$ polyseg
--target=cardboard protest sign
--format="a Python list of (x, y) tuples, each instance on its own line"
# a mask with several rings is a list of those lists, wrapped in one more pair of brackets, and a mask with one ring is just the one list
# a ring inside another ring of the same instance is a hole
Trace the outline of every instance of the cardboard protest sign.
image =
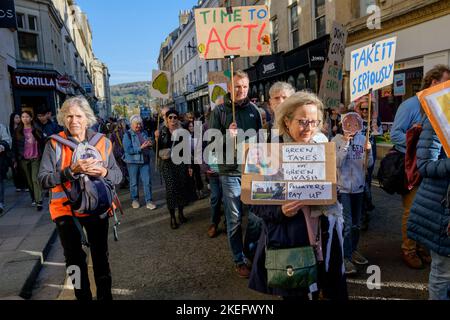
[(417, 93), (417, 95), (421, 103), (422, 107), (427, 115), (446, 153), (447, 157), (450, 157), (450, 80)]
[(150, 87), (150, 93), (152, 97), (157, 98), (167, 99), (171, 96), (170, 89), (170, 73), (165, 71), (153, 70), (152, 75), (152, 83)]
[(329, 49), (328, 58), (325, 63), (319, 92), (319, 96), (322, 100), (326, 109), (338, 107), (341, 100), (343, 73), (343, 61), (345, 54), (345, 47), (348, 34), (344, 26), (335, 22), (334, 21), (331, 36), (331, 41)]
[(270, 12), (267, 6), (253, 6), (233, 7), (233, 13), (228, 14), (225, 7), (219, 8), (203, 8), (195, 10), (195, 18), (198, 48), (200, 58), (207, 59), (220, 59), (230, 55), (243, 57), (252, 56), (271, 55), (270, 24)]
[(336, 152), (334, 143), (313, 144), (286, 143), (288, 144), (245, 144), (245, 159), (243, 167), (241, 201), (246, 204), (257, 205), (282, 205), (294, 201), (300, 200), (306, 205), (330, 205), (336, 203), (337, 199), (336, 172)]
[(209, 72), (208, 75), (208, 82), (209, 94), (211, 110), (213, 110), (218, 105), (222, 104), (224, 100), (223, 100), (226, 95), (228, 91), (227, 84), (230, 79), (226, 72)]
[(392, 84), (394, 76), (394, 67), (397, 37), (393, 37), (388, 39), (371, 44), (359, 49), (352, 51), (351, 56), (351, 74), (350, 78), (351, 94), (351, 101), (354, 101), (360, 97), (369, 93), (370, 89), (376, 90)]

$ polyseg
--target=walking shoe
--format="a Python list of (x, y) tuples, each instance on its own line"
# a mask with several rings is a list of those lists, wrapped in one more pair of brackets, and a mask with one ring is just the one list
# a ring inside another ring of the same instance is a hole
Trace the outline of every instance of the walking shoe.
[(149, 202), (146, 204), (146, 208), (150, 210), (155, 210), (157, 208), (155, 204), (153, 202)]
[(249, 267), (245, 264), (241, 264), (236, 266), (236, 269), (235, 269), (239, 276), (239, 277), (244, 278), (249, 278), (250, 272), (250, 271)]
[(31, 191), (27, 188), (28, 189), (22, 189), (23, 192), (27, 192)]
[(425, 248), (419, 246), (417, 249), (417, 254), (424, 264), (430, 265), (432, 261), (432, 259), (430, 255)]
[(352, 255), (352, 262), (358, 265), (364, 265), (368, 264), (368, 260), (357, 251), (354, 251)]
[(37, 211), (42, 211), (43, 209), (43, 205), (42, 201), (38, 202), (37, 203)]
[(137, 200), (133, 200), (132, 204), (132, 208), (135, 209), (141, 208), (140, 207), (140, 205), (138, 201)]
[(413, 269), (423, 269), (424, 267), (422, 260), (419, 257), (415, 251), (411, 252), (402, 252), (402, 259), (407, 266)]
[(2, 216), (4, 212), (4, 207), (3, 203), (0, 203), (0, 216)]
[(356, 274), (357, 272), (357, 270), (355, 266), (350, 260), (346, 259), (345, 259), (344, 263), (345, 269), (345, 274), (347, 275)]
[(213, 238), (217, 236), (217, 226), (215, 224), (211, 224), (208, 229), (207, 233), (210, 238)]
[(36, 206), (36, 202), (34, 201), (32, 201), (32, 206), (35, 207)]
[(16, 192), (22, 192), (22, 189), (16, 188)]

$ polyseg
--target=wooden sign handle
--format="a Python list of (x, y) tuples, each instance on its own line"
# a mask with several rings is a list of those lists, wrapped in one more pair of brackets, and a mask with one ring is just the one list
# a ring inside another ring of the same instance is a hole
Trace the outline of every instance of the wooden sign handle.
[[(370, 134), (372, 126), (371, 127), (372, 115), (372, 88), (369, 92), (368, 109), (368, 117), (367, 128), (365, 144), (364, 148), (366, 148), (366, 147), (370, 140)], [(371, 150), (366, 149), (365, 152), (365, 157), (364, 172), (366, 173), (368, 169), (369, 157), (369, 153), (373, 151)]]

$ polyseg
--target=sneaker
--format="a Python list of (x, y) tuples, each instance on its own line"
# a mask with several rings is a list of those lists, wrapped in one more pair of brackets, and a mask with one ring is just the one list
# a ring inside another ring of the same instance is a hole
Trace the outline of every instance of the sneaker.
[(37, 202), (37, 211), (42, 211), (43, 209), (43, 203), (41, 202)]
[(22, 192), (22, 189), (16, 188), (16, 192)]
[(155, 204), (153, 202), (149, 202), (146, 204), (146, 208), (150, 210), (155, 210), (157, 208)]
[(137, 200), (133, 200), (132, 204), (132, 208), (135, 209), (141, 208), (140, 207), (140, 205), (138, 201)]
[(34, 200), (32, 203), (33, 208), (34, 207), (36, 206), (36, 202)]
[(217, 236), (217, 226), (215, 224), (211, 224), (208, 229), (207, 233), (210, 238), (213, 238)]
[(358, 265), (365, 265), (369, 263), (368, 260), (357, 251), (354, 251), (352, 255), (352, 262)]
[(407, 266), (413, 269), (423, 269), (424, 267), (422, 260), (420, 258), (415, 251), (411, 251), (413, 252), (403, 252), (402, 255), (402, 259)]
[(344, 263), (345, 269), (345, 273), (346, 275), (355, 274), (357, 273), (357, 270), (355, 266), (350, 260), (346, 259), (345, 259)]
[(2, 216), (4, 212), (4, 207), (3, 203), (0, 203), (0, 216)]
[(244, 278), (249, 278), (250, 272), (250, 271), (249, 267), (245, 264), (241, 264), (236, 266), (236, 269), (235, 269), (239, 276), (239, 277)]
[(27, 192), (31, 191), (27, 188), (28, 189), (22, 189), (23, 192)]

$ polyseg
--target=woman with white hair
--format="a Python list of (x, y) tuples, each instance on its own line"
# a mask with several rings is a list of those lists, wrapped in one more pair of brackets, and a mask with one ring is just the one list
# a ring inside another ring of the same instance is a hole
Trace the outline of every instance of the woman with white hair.
[(86, 175), (92, 178), (98, 178), (112, 187), (120, 182), (122, 178), (121, 172), (116, 163), (112, 150), (112, 144), (104, 135), (98, 134), (89, 129), (97, 120), (85, 97), (80, 96), (66, 100), (60, 110), (57, 117), (58, 123), (64, 127), (64, 131), (58, 134), (59, 139), (63, 139), (75, 145), (85, 144), (89, 142), (102, 158), (73, 159), (74, 150), (53, 138), (48, 141), (44, 151), (38, 176), (39, 183), (45, 189), (50, 189), (50, 201), (49, 208), (52, 220), (55, 222), (63, 248), (67, 267), (78, 266), (81, 278), (80, 287), (75, 288), (75, 295), (78, 300), (92, 300), (85, 253), (82, 247), (82, 226), (86, 231), (90, 246), (98, 300), (112, 300), (111, 285), (112, 281), (108, 258), (108, 231), (109, 227), (108, 216), (110, 210), (101, 215), (89, 215), (73, 212), (62, 184), (67, 188), (71, 189), (74, 182), (80, 175)]
[[(250, 288), (263, 293), (281, 296), (287, 300), (308, 300), (310, 293), (315, 298), (321, 295), (328, 299), (347, 299), (347, 293), (345, 279), (342, 270), (343, 263), (342, 254), (342, 248), (339, 243), (337, 231), (333, 228), (332, 234), (328, 234), (330, 222), (324, 215), (317, 216), (312, 214), (315, 207), (306, 205), (300, 201), (293, 201), (281, 206), (268, 206), (262, 205), (252, 206), (252, 211), (259, 217), (263, 219), (263, 225), (254, 260), (249, 284)], [(275, 141), (279, 139), (280, 143), (288, 143), (309, 144), (316, 143), (314, 137), (321, 128), (323, 116), (323, 105), (320, 99), (314, 94), (306, 92), (297, 92), (285, 100), (276, 110), (276, 127), (279, 131), (281, 136)], [(315, 257), (318, 262), (318, 274), (316, 283), (309, 283), (310, 278), (303, 279), (306, 285), (289, 288), (275, 286), (268, 282), (268, 274), (266, 266), (266, 253), (267, 249), (301, 248), (299, 247), (310, 247), (314, 248)], [(327, 242), (331, 236), (335, 241)]]
[(124, 134), (123, 140), (123, 144), (125, 155), (124, 161), (127, 163), (129, 175), (130, 186), (130, 190), (132, 201), (132, 207), (137, 210), (140, 206), (139, 199), (139, 179), (141, 180), (143, 185), (146, 208), (150, 210), (155, 210), (156, 206), (152, 201), (152, 187), (150, 163), (150, 156), (151, 148), (153, 144), (143, 129), (143, 119), (138, 115), (134, 115), (130, 117), (131, 129)]

